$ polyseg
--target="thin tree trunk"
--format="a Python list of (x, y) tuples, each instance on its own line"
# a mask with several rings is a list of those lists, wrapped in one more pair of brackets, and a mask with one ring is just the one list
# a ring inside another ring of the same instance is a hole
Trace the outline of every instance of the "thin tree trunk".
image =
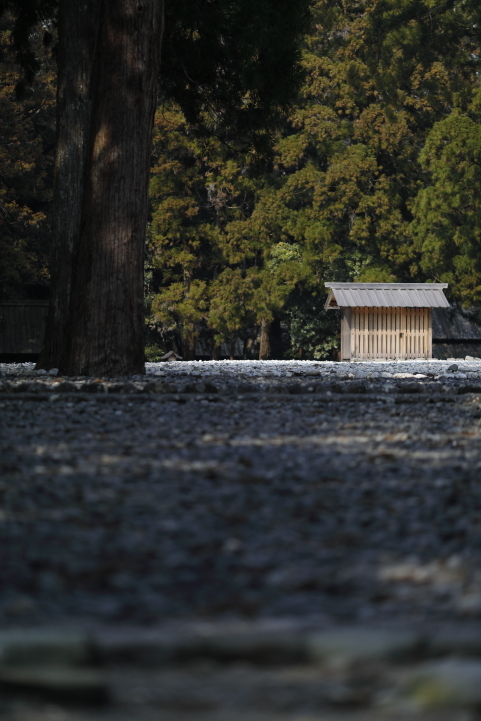
[(183, 360), (195, 360), (195, 347), (196, 335), (194, 329), (184, 329), (182, 340)]
[(92, 115), (83, 183), (84, 190), (78, 247), (74, 250), (71, 297), (66, 354), (60, 365), (61, 372), (71, 375), (125, 375), (144, 372), (144, 330), (143, 275), (145, 232), (147, 219), (151, 137), (160, 65), (160, 50), (163, 25), (163, 0), (102, 0), (99, 21), (99, 36), (92, 71)]
[(218, 360), (219, 352), (219, 346), (216, 342), (215, 338), (212, 338), (211, 345), (211, 360)]
[(59, 366), (64, 355), (69, 317), (72, 265), (73, 254), (78, 245), (83, 197), (83, 183), (88, 136), (91, 116), (91, 82), (96, 40), (98, 36), (100, 2), (96, 0), (83, 0), (77, 3), (66, 0), (59, 3), (58, 28), (58, 69), (56, 110), (57, 114), (57, 135), (54, 176), (53, 246), (51, 264), (51, 292), (45, 336), (37, 367), (48, 369)]
[(261, 334), (259, 354), (259, 360), (267, 360), (271, 358), (270, 335), (270, 330), (271, 322), (263, 318), (261, 325)]
[[(195, 329), (195, 325), (187, 323), (183, 325), (182, 334), (182, 338), (183, 356), (184, 360), (195, 360), (195, 342), (196, 336)], [(184, 267), (183, 276), (184, 298), (188, 300), (190, 292), (191, 280), (191, 276), (188, 270)]]
[(256, 326), (253, 332), (250, 334), (244, 347), (244, 359), (248, 359), (252, 352), (252, 350), (259, 334), (260, 326)]

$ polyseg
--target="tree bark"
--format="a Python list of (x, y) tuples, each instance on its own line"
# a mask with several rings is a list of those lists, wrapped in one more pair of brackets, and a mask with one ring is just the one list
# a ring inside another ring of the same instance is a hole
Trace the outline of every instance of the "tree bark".
[(69, 313), (73, 254), (78, 244), (83, 197), (83, 182), (92, 103), (91, 83), (96, 41), (98, 36), (100, 3), (96, 0), (83, 0), (79, 3), (65, 1), (59, 3), (57, 61), (58, 67), (56, 112), (57, 116), (57, 134), (54, 176), (53, 246), (51, 264), (51, 289), (46, 332), (37, 367), (47, 369), (59, 366), (65, 354)]
[(54, 253), (52, 268), (52, 296), (45, 340), (38, 367), (56, 366), (67, 375), (127, 375), (144, 372), (144, 331), (143, 272), (152, 125), (156, 105), (163, 23), (163, 0), (87, 0), (79, 4), (61, 0), (59, 11), (59, 71), (58, 142), (56, 156), (56, 211)]
[(267, 360), (271, 358), (270, 334), (270, 330), (271, 322), (265, 319), (262, 319), (261, 326), (261, 335), (259, 353), (259, 360)]
[(101, 4), (99, 39), (93, 67), (92, 116), (84, 179), (84, 190), (79, 242), (74, 257), (67, 354), (59, 370), (70, 375), (127, 375), (144, 372), (144, 318), (143, 277), (152, 127), (157, 98), (161, 40), (163, 28), (163, 0), (104, 0)]

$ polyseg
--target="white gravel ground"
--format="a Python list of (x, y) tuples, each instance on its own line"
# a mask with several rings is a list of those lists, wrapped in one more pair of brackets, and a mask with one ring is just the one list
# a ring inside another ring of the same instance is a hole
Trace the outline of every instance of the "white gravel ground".
[(231, 379), (229, 380), (264, 377), (289, 378), (293, 376), (326, 378), (333, 377), (342, 379), (355, 378), (361, 379), (378, 378), (410, 378), (431, 376), (437, 378), (449, 377), (462, 379), (466, 378), (481, 379), (481, 359), (444, 361), (431, 359), (432, 360), (400, 361), (368, 361), (344, 362), (316, 361), (228, 361), (195, 361), (146, 364), (146, 373), (156, 375), (164, 373), (184, 374), (201, 377)]
[[(397, 361), (356, 361), (352, 362), (306, 361), (297, 360), (287, 361), (272, 360), (266, 361), (221, 360), (217, 361), (187, 361), (146, 363), (146, 376), (174, 375), (234, 381), (252, 378), (266, 378), (317, 377), (321, 379), (337, 378), (341, 379), (410, 378), (427, 376), (433, 378), (481, 379), (481, 359), (468, 359)], [(35, 363), (0, 363), (0, 376), (28, 376), (57, 375), (51, 370), (50, 374), (34, 371)]]

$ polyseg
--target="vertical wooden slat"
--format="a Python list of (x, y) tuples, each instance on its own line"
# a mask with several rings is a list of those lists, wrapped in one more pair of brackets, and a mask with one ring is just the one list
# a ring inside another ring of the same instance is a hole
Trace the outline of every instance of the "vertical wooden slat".
[(397, 310), (395, 307), (391, 312), (392, 317), (391, 318), (391, 335), (390, 339), (391, 349), (391, 356), (394, 360), (397, 356), (397, 348), (396, 339), (398, 320), (398, 315)]
[(353, 331), (354, 337), (354, 357), (357, 358), (359, 357), (358, 329), (358, 309), (356, 308), (352, 310)]
[(398, 345), (397, 341), (398, 327), (398, 311), (395, 307), (391, 312), (392, 316), (391, 323), (392, 324), (391, 331), (391, 357), (395, 360), (398, 356)]
[(361, 341), (361, 324), (362, 322), (361, 311), (358, 307), (357, 312), (357, 340), (358, 346), (357, 353), (357, 357), (360, 358), (362, 354)]
[(365, 308), (364, 311), (365, 316), (364, 333), (364, 357), (369, 359), (369, 350), (370, 352), (369, 345), (369, 309)]
[(378, 312), (378, 349), (377, 354), (378, 352), (377, 358), (383, 358), (383, 335), (384, 331), (383, 316), (383, 309), (379, 307)]
[(404, 358), (410, 358), (411, 344), (412, 333), (411, 326), (411, 309), (406, 307), (405, 312), (405, 326), (403, 334), (404, 342)]
[(421, 318), (420, 309), (416, 308), (415, 318), (416, 320), (416, 346), (415, 351), (417, 359), (421, 357), (421, 336), (420, 332), (421, 328)]
[(393, 309), (387, 309), (387, 313), (386, 317), (387, 323), (387, 340), (386, 338), (387, 346), (387, 357), (392, 359), (392, 342), (393, 320)]
[(424, 358), (423, 341), (423, 309), (418, 307), (418, 352), (420, 358)]
[(400, 334), (402, 327), (402, 320), (401, 316), (402, 312), (402, 309), (397, 309), (396, 314), (396, 334), (395, 338), (396, 346), (396, 358), (401, 358), (402, 353), (401, 348), (401, 343), (402, 339)]
[(383, 357), (387, 358), (388, 356), (388, 309), (384, 309), (383, 311), (384, 323), (384, 348), (385, 356)]
[(394, 358), (393, 334), (395, 327), (395, 309), (389, 309), (388, 315), (387, 317), (389, 325), (388, 332), (388, 346), (389, 358)]
[(411, 347), (411, 357), (416, 357), (417, 347), (417, 309), (413, 308), (410, 313), (411, 319), (411, 334), (412, 338)]
[(396, 358), (395, 336), (397, 325), (397, 309), (393, 308), (395, 309), (391, 309), (390, 328), (390, 340), (389, 338), (390, 346), (390, 357), (394, 359)]
[(360, 349), (359, 344), (359, 310), (357, 307), (355, 310), (355, 358), (359, 358)]
[(359, 326), (358, 331), (358, 335), (359, 349), (358, 358), (362, 358), (362, 330), (363, 318), (362, 309), (359, 308), (358, 311)]
[(347, 309), (344, 313), (341, 340), (342, 355), (344, 359), (355, 358), (370, 360), (376, 358), (389, 359), (401, 359), (432, 358), (432, 309), (416, 308), (373, 308), (365, 307), (349, 309), (350, 320), (347, 324)]
[(419, 358), (425, 358), (424, 330), (424, 309), (419, 309), (419, 332), (418, 330), (419, 338)]
[(399, 317), (399, 331), (397, 335), (399, 339), (399, 348), (398, 350), (400, 358), (404, 358), (405, 339), (404, 337), (406, 329), (405, 317), (406, 317), (405, 309), (401, 307)]
[(351, 356), (351, 308), (343, 308), (342, 312), (341, 325), (341, 360), (350, 360)]
[(386, 313), (387, 329), (387, 357), (393, 359), (393, 348), (392, 344), (393, 334), (393, 322), (395, 322), (395, 315), (392, 309), (387, 309)]
[(370, 357), (375, 359), (377, 352), (377, 314), (376, 309), (370, 308), (369, 312), (371, 320), (372, 329), (371, 336), (371, 353)]
[(412, 336), (411, 349), (411, 356), (412, 358), (417, 356), (417, 309), (413, 308), (410, 313), (411, 317)]
[(427, 318), (426, 309), (422, 309), (422, 318), (421, 329), (422, 345), (422, 349), (423, 357), (427, 359), (427, 342), (426, 344), (427, 339), (426, 335), (427, 327)]
[(364, 316), (363, 311), (360, 307), (359, 311), (359, 357), (362, 358), (363, 356), (364, 349), (363, 348), (363, 336)]
[(428, 322), (427, 337), (427, 357), (432, 359), (432, 310), (430, 307), (427, 311), (428, 319), (427, 317)]
[(373, 323), (373, 319), (370, 308), (366, 308), (367, 322), (367, 357), (370, 359), (372, 356), (372, 337)]
[(420, 309), (420, 327), (419, 331), (420, 341), (419, 340), (420, 346), (420, 357), (426, 358), (425, 330), (425, 309)]
[(354, 324), (355, 343), (354, 347), (355, 357), (359, 359), (359, 309), (357, 308), (353, 312), (355, 313)]
[(360, 350), (359, 357), (362, 358), (364, 353), (363, 340), (364, 317), (363, 309), (359, 309), (359, 346)]
[(376, 332), (375, 323), (375, 319), (373, 309), (369, 307), (368, 312), (368, 316), (369, 320), (368, 327), (369, 359), (373, 358), (375, 351), (375, 330)]
[(412, 325), (412, 308), (406, 308), (406, 320), (405, 333), (402, 334), (405, 339), (405, 357), (410, 359), (412, 350), (412, 338), (413, 334)]
[(411, 333), (412, 337), (411, 346), (411, 358), (417, 357), (417, 350), (418, 352), (417, 343), (417, 309), (413, 308), (410, 313), (412, 320), (411, 324), (412, 328)]
[(425, 356), (427, 359), (431, 358), (430, 347), (430, 321), (431, 309), (425, 308), (425, 318), (424, 323), (425, 333)]
[(412, 339), (413, 335), (412, 322), (413, 316), (411, 308), (406, 308), (406, 328), (403, 337), (405, 337), (405, 357), (410, 358), (412, 350)]
[(378, 358), (383, 358), (383, 337), (384, 331), (383, 314), (383, 310), (381, 307), (378, 311)]
[[(370, 325), (369, 320), (370, 322), (370, 310), (371, 309), (367, 308), (365, 309), (366, 313), (366, 344), (367, 356), (368, 360), (371, 356), (370, 355), (371, 351), (370, 344), (370, 333), (369, 329)], [(371, 317), (371, 321), (372, 323), (372, 319)]]
[(368, 311), (369, 317), (368, 331), (369, 351), (369, 358), (371, 359), (375, 357), (376, 351), (377, 329), (376, 316), (375, 310), (370, 307)]
[(357, 338), (357, 333), (358, 315), (357, 308), (353, 308), (351, 312), (352, 328), (354, 344), (353, 343), (354, 358), (359, 358), (359, 346)]

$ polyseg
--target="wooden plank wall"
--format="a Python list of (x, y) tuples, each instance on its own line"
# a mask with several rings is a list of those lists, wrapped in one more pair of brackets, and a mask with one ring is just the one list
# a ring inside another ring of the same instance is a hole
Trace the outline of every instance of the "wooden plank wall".
[(426, 358), (432, 357), (431, 309), (419, 308), (352, 308), (351, 313), (351, 357), (363, 359), (391, 359), (398, 358), (403, 359)]
[(342, 312), (341, 323), (341, 360), (350, 360), (351, 356), (351, 308), (343, 308), (341, 312)]

